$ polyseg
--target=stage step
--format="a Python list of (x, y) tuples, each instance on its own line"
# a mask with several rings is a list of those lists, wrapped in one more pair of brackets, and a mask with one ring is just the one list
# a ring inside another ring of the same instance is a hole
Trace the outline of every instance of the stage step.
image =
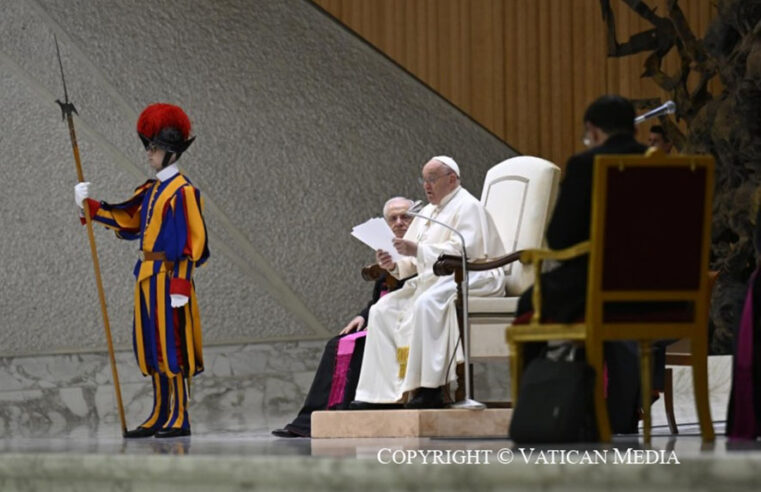
[(499, 437), (506, 439), (513, 409), (495, 408), (480, 410), (450, 409), (409, 410), (320, 411), (312, 413), (311, 428), (312, 438), (356, 438), (405, 437), (463, 437), (484, 438)]

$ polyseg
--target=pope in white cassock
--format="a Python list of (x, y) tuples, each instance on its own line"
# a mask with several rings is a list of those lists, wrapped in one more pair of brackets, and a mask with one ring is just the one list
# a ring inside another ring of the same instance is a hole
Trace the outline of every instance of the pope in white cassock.
[[(434, 408), (443, 406), (442, 385), (456, 379), (456, 364), (463, 361), (462, 344), (458, 344), (459, 333), (455, 306), (456, 286), (453, 276), (439, 277), (433, 273), (433, 266), (441, 253), (462, 255), (462, 244), (458, 235), (446, 228), (421, 217), (415, 217), (403, 239), (394, 239), (394, 246), (403, 258), (395, 263), (386, 251), (376, 251), (376, 261), (398, 279), (418, 275), (405, 283), (404, 287), (383, 297), (370, 309), (365, 351), (353, 409), (365, 409), (398, 402), (406, 391), (418, 390), (413, 398), (406, 403), (405, 408)], [(460, 185), (460, 169), (452, 158), (438, 155), (425, 164), (422, 171), (422, 181), (429, 204), (421, 210), (420, 214), (440, 221), (454, 228), (464, 236), (469, 262), (504, 255), (504, 247), (491, 217), (478, 200)], [(504, 296), (504, 270), (469, 273), (469, 289), (473, 296)]]

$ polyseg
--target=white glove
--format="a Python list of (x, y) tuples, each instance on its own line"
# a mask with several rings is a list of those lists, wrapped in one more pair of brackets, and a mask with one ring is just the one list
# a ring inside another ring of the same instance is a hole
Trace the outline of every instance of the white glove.
[(188, 303), (189, 298), (187, 296), (180, 294), (170, 294), (171, 302), (171, 307), (174, 308), (178, 308), (183, 306)]
[(75, 193), (75, 202), (79, 208), (84, 208), (83, 202), (89, 195), (90, 182), (80, 182), (74, 187)]

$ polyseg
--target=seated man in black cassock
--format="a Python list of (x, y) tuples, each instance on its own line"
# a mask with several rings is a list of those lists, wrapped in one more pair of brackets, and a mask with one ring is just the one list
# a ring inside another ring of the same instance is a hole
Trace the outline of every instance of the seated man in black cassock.
[[(403, 286), (404, 280), (388, 279), (385, 271), (375, 282), (372, 298), (365, 308), (346, 325), (337, 336), (328, 341), (311, 386), (303, 406), (294, 420), (281, 429), (272, 430), (272, 434), (279, 437), (311, 437), (311, 415), (313, 411), (329, 409), (347, 409), (349, 404), (354, 398), (363, 358), (365, 338), (364, 336), (370, 309), (382, 296)], [(412, 204), (411, 200), (401, 197), (395, 197), (387, 201), (383, 209), (383, 216), (397, 238), (403, 238), (413, 217), (405, 214)]]
[[(546, 234), (548, 248), (560, 250), (590, 239), (590, 221), (594, 157), (599, 154), (631, 154), (644, 153), (647, 148), (635, 140), (635, 111), (630, 101), (617, 95), (607, 95), (599, 98), (588, 107), (584, 116), (585, 135), (584, 142), (590, 149), (572, 156), (567, 162), (557, 201)], [(603, 351), (608, 374), (607, 401), (612, 431), (616, 433), (636, 433), (640, 404), (639, 392), (638, 351), (635, 342), (607, 342)], [(562, 323), (578, 321), (584, 317), (586, 296), (588, 255), (562, 262), (556, 269), (542, 274), (542, 319)], [(519, 297), (518, 315), (532, 311), (532, 287)], [(541, 344), (527, 344), (524, 355), (526, 362), (536, 356), (541, 348)]]

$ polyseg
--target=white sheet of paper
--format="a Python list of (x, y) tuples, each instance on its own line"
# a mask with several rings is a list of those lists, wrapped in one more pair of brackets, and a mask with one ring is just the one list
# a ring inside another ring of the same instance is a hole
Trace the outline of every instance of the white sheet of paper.
[(385, 220), (382, 218), (372, 218), (365, 222), (354, 227), (350, 234), (375, 250), (381, 249), (389, 253), (394, 261), (398, 261), (401, 257), (394, 247), (392, 241), (395, 236)]

